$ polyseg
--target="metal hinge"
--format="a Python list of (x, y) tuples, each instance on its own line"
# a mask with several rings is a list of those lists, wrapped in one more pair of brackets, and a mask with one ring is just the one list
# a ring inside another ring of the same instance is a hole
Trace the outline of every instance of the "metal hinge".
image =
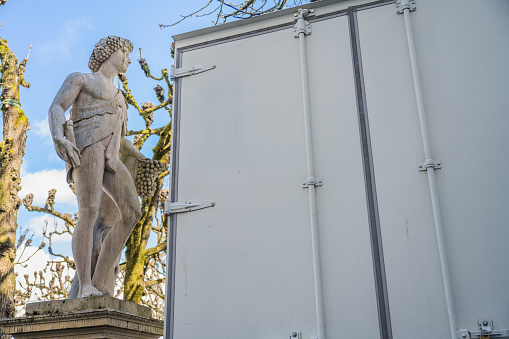
[(458, 333), (457, 338), (460, 339), (479, 339), (488, 336), (489, 338), (498, 339), (505, 339), (509, 338), (509, 330), (506, 329), (502, 330), (494, 330), (490, 333), (483, 333), (483, 336), (481, 336), (481, 331), (470, 331), (466, 329), (461, 329), (456, 333)]
[(427, 171), (427, 168), (431, 167), (435, 169), (440, 169), (442, 168), (441, 163), (441, 161), (436, 161), (432, 159), (428, 159), (421, 163), (418, 163), (418, 167), (419, 171)]
[(189, 212), (206, 208), (215, 206), (215, 201), (193, 201), (175, 202), (171, 202), (167, 199), (165, 202), (165, 215), (180, 213)]
[(294, 26), (295, 38), (299, 38), (299, 34), (303, 32), (306, 36), (311, 34), (311, 27), (310, 23), (303, 19), (312, 16), (314, 16), (315, 12), (314, 9), (299, 9), (297, 13), (294, 14), (294, 17), (297, 21), (296, 25)]
[(493, 330), (493, 321), (490, 319), (481, 319), (478, 323), (480, 330), (478, 331), (470, 331), (466, 329), (462, 329), (458, 330), (457, 335), (457, 339), (474, 339), (485, 338), (485, 337), (502, 339), (505, 338), (509, 338), (509, 329)]
[(216, 68), (216, 65), (202, 65), (185, 68), (179, 68), (177, 69), (173, 64), (171, 67), (170, 75), (171, 79), (194, 75), (198, 73), (204, 72)]
[(322, 186), (323, 184), (323, 179), (319, 179), (312, 177), (308, 177), (306, 182), (303, 183), (303, 188), (307, 188), (312, 185), (315, 186)]
[(398, 14), (402, 14), (403, 13), (405, 9), (409, 9), (409, 11), (415, 11), (416, 9), (416, 0), (398, 0), (396, 3), (396, 10)]

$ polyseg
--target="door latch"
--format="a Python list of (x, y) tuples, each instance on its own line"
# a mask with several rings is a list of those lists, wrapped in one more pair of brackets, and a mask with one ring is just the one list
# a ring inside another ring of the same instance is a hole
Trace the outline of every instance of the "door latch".
[(215, 206), (215, 201), (193, 201), (175, 202), (171, 202), (167, 199), (165, 202), (165, 215), (189, 212)]

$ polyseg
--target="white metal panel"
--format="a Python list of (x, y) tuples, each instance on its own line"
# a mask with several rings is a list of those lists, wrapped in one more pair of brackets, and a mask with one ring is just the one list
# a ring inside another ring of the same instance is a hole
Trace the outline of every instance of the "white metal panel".
[(273, 338), (286, 337), (293, 330), (299, 330), (310, 337), (316, 327), (308, 222), (307, 193), (300, 187), (305, 174), (305, 158), (300, 98), (293, 99), (300, 90), (299, 58), (287, 58), (298, 53), (291, 29), (265, 35), (235, 41), (184, 53), (182, 67), (208, 63), (216, 63), (217, 69), (195, 76), (182, 79), (180, 155), (179, 164), (179, 200), (210, 199), (216, 201), (216, 206), (210, 209), (178, 216), (177, 247), (177, 278), (175, 308), (175, 338), (195, 338), (211, 333), (225, 337)]
[(194, 31), (184, 33), (173, 36), (178, 45), (182, 47), (198, 44), (208, 41), (231, 38), (232, 36), (251, 33), (257, 30), (264, 29), (288, 23), (292, 20), (292, 15), (297, 12), (297, 8), (311, 8), (315, 10), (316, 16), (320, 16), (346, 9), (350, 6), (358, 5), (367, 2), (364, 0), (322, 0), (314, 3), (310, 3), (297, 7), (293, 7), (259, 16), (255, 16), (248, 19), (232, 21), (227, 23), (209, 27)]
[(327, 338), (346, 338), (352, 335), (353, 328), (357, 338), (380, 338), (369, 231), (363, 173), (362, 154), (360, 141), (348, 26), (348, 19), (346, 15), (341, 17), (312, 23), (312, 33), (307, 39), (312, 122), (316, 175), (324, 180), (324, 184), (317, 189), (318, 220), (322, 253), (322, 273), (324, 289), (326, 328)]
[[(287, 28), (185, 51), (182, 67), (216, 63), (217, 69), (181, 80), (181, 132), (179, 142), (179, 200), (215, 200), (216, 207), (178, 216), (175, 315), (175, 339), (200, 337), (206, 335), (254, 338), (286, 338), (290, 330), (301, 330), (304, 338), (316, 335), (307, 192), (300, 187), (306, 177), (298, 45), (291, 29)], [(418, 9), (412, 15), (433, 153), (444, 166), (437, 174), (459, 328), (477, 329), (477, 319), (492, 318), (496, 328), (509, 328), (509, 294), (505, 291), (509, 282), (507, 251), (509, 217), (504, 213), (509, 199), (509, 179), (504, 172), (509, 162), (502, 146), (508, 143), (509, 73), (508, 2), (417, 0)], [(403, 19), (391, 4), (358, 11), (359, 33), (375, 177), (393, 335), (394, 339), (448, 337), (447, 314), (426, 174), (417, 171), (417, 163), (424, 160)], [(307, 37), (316, 176), (325, 180), (317, 192), (327, 338), (351, 337), (379, 338), (362, 162), (347, 21), (344, 16), (312, 23), (312, 35)], [(177, 43), (178, 47), (268, 28), (292, 20), (278, 15), (251, 25), (237, 24)], [(317, 14), (361, 3), (362, 1), (340, 2), (320, 7)]]
[(435, 231), (426, 174), (418, 171), (417, 163), (424, 160), (407, 46), (403, 18), (397, 15), (393, 5), (389, 5), (358, 12), (359, 31), (373, 154), (381, 229), (382, 233), (393, 334), (394, 339), (406, 339), (411, 332), (414, 338), (447, 338), (449, 333)]
[(506, 170), (509, 166), (509, 158), (504, 154), (509, 141), (509, 98), (507, 94), (509, 86), (509, 1), (470, 1), (429, 2), (422, 1), (414, 21), (414, 28), (422, 73), (422, 82), (429, 119), (429, 126), (432, 137), (432, 147), (436, 158), (442, 160), (443, 168), (436, 173), (449, 252), (451, 272), (459, 328), (478, 329), (477, 320), (486, 318), (493, 319), (495, 328), (509, 329), (509, 249), (509, 215), (507, 211), (509, 204), (509, 177)]
[[(458, 327), (478, 331), (478, 319), (492, 319), (497, 329), (509, 328), (509, 295), (506, 290), (509, 280), (506, 244), (509, 239), (507, 207), (509, 200), (509, 181), (503, 171), (509, 161), (500, 155), (503, 145), (509, 142), (507, 131), (509, 101), (504, 89), (508, 87), (509, 68), (506, 63), (509, 56), (508, 22), (509, 4), (503, 1), (471, 1), (417, 1), (417, 11), (412, 12), (417, 53), (421, 68), (423, 93), (435, 160), (441, 160), (443, 168), (436, 172), (447, 245)], [(407, 338), (409, 332), (423, 334), (416, 337), (447, 337), (447, 318), (428, 190), (425, 174), (417, 172), (416, 164), (424, 160), (405, 36), (403, 18), (395, 16), (392, 5), (359, 12), (360, 35), (379, 202), (394, 338)]]
[[(316, 336), (307, 191), (301, 187), (306, 178), (298, 44), (291, 28), (184, 52), (182, 68), (203, 64), (217, 64), (215, 70), (182, 79), (178, 200), (215, 200), (215, 208), (178, 216), (175, 315), (175, 338), (193, 337), (211, 332), (226, 336), (256, 338), (282, 338), (292, 330), (302, 331), (303, 337)], [(313, 34), (307, 39), (309, 48), (312, 116), (317, 174), (324, 178), (326, 184), (318, 189), (319, 219), (327, 335), (332, 338), (350, 335), (353, 328), (360, 337), (379, 337), (378, 321), (360, 143), (347, 17), (343, 16), (313, 23)], [(336, 39), (329, 40), (332, 32)], [(223, 84), (214, 88), (213, 83)]]

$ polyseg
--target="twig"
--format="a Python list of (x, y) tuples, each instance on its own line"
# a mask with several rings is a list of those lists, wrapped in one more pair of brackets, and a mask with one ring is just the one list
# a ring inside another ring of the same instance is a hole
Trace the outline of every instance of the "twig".
[(162, 28), (171, 27), (175, 25), (196, 14), (200, 12), (206, 8), (211, 4), (213, 0), (210, 0), (205, 6), (198, 10), (190, 14), (183, 16), (181, 14), (182, 19), (172, 24), (159, 24), (159, 26), (162, 30)]

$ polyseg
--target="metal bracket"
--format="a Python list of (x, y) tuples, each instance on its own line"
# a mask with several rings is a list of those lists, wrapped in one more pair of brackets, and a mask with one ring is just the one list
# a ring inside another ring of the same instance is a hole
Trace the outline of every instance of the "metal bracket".
[(313, 16), (316, 14), (315, 13), (314, 9), (299, 9), (297, 13), (294, 14), (294, 17), (297, 21), (296, 25), (294, 26), (295, 38), (299, 38), (300, 33), (304, 33), (304, 35), (310, 35), (311, 33), (311, 27), (310, 23), (303, 19), (307, 17)]
[(409, 9), (409, 11), (415, 11), (416, 9), (416, 0), (398, 0), (396, 3), (396, 10), (398, 14), (402, 14), (403, 13), (405, 9)]
[(470, 332), (466, 329), (461, 329), (457, 331), (457, 338), (460, 339), (471, 339)]
[(481, 334), (488, 334), (492, 333), (493, 323), (494, 322), (490, 319), (482, 319), (478, 321), (478, 325), (481, 327)]
[(299, 331), (292, 331), (289, 336), (289, 339), (301, 339), (301, 332)]
[(483, 333), (483, 336), (481, 336), (481, 331), (470, 331), (466, 329), (460, 329), (457, 333), (457, 338), (460, 339), (479, 339), (484, 337), (487, 336), (490, 338), (505, 339), (509, 338), (509, 330), (506, 329), (502, 330), (494, 330), (490, 333)]
[(319, 179), (312, 177), (308, 177), (306, 182), (303, 183), (303, 188), (308, 188), (312, 185), (316, 187), (317, 186), (322, 186), (323, 184), (323, 179)]
[(216, 65), (203, 65), (195, 66), (187, 68), (180, 68), (176, 69), (174, 65), (171, 65), (170, 76), (172, 80), (182, 77), (194, 75), (198, 73), (204, 72), (216, 68)]
[(424, 162), (420, 163), (418, 163), (418, 167), (419, 171), (427, 171), (427, 168), (431, 167), (435, 169), (440, 169), (442, 168), (441, 163), (441, 161), (435, 161), (432, 159), (426, 159)]
[(493, 330), (493, 321), (490, 319), (482, 319), (478, 321), (479, 328), (480, 326), (480, 331), (470, 331), (466, 329), (462, 329), (458, 330), (457, 335), (457, 339), (478, 339), (486, 337), (493, 338), (498, 338), (500, 339), (505, 338), (509, 338), (509, 329)]
[(165, 202), (165, 215), (180, 213), (189, 212), (206, 208), (215, 206), (215, 201), (193, 201), (175, 202), (171, 202), (167, 199)]

